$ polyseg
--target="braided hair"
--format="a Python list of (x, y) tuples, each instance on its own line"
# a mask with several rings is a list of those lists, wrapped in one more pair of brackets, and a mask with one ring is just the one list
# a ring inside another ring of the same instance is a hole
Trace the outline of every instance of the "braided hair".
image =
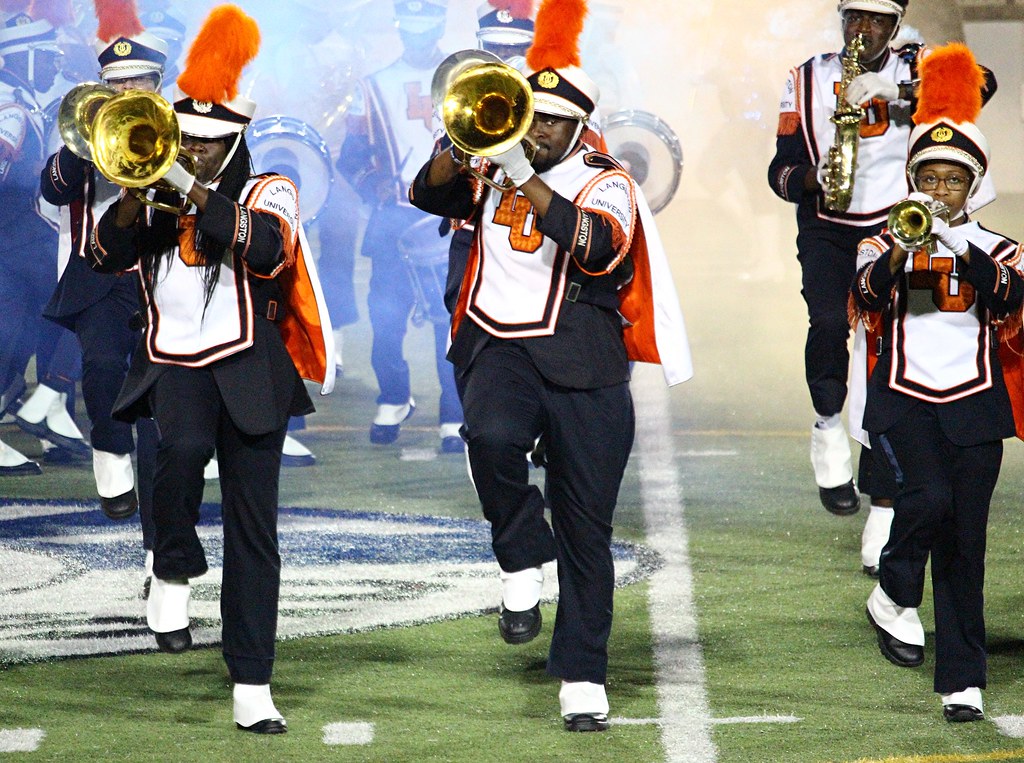
[[(140, 268), (148, 291), (152, 293), (163, 263), (168, 267), (179, 246), (178, 215), (155, 209), (141, 242)], [(230, 249), (206, 235), (199, 229), (204, 212), (196, 210), (196, 224), (193, 230), (195, 252), (202, 257), (202, 279), (204, 286), (204, 314), (212, 299), (220, 274), (220, 268), (225, 256), (231, 257)], [(242, 192), (252, 173), (252, 159), (243, 135), (230, 135), (223, 139), (230, 152), (230, 145), (237, 137), (238, 145), (233, 155), (221, 173), (217, 192), (234, 201), (239, 201)], [(173, 205), (179, 198), (171, 192), (158, 191), (153, 199)]]

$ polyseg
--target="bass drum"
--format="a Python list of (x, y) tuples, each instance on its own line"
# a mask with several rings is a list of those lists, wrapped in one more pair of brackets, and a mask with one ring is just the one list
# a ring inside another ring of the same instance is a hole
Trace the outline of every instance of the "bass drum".
[(412, 318), (415, 325), (419, 326), (428, 321), (435, 323), (447, 323), (450, 318), (444, 304), (444, 298), (448, 267), (450, 236), (441, 237), (439, 230), (441, 218), (431, 216), (415, 222), (398, 239), (397, 248), (408, 269), (416, 301)]
[(636, 110), (622, 110), (612, 114), (604, 121), (603, 132), (610, 154), (623, 164), (639, 184), (652, 211), (656, 214), (666, 207), (675, 195), (680, 182), (683, 165), (683, 151), (677, 135), (664, 121), (652, 113)]
[(300, 210), (303, 223), (308, 225), (322, 212), (327, 202), (334, 176), (330, 153), (325, 142), (316, 130), (306, 123), (296, 118), (280, 115), (275, 115), (255, 121), (246, 133), (246, 140), (256, 173), (274, 172), (286, 176), (295, 182), (300, 194)]

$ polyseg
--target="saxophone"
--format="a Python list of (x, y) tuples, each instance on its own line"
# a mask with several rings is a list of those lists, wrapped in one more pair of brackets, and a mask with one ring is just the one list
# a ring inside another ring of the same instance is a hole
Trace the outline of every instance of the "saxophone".
[(822, 174), (825, 205), (829, 210), (843, 212), (847, 210), (852, 199), (860, 126), (865, 111), (859, 106), (850, 106), (846, 101), (846, 91), (851, 81), (861, 73), (860, 56), (864, 48), (864, 35), (857, 35), (847, 47), (846, 53), (842, 58), (842, 73), (837, 94), (838, 104), (836, 111), (829, 119), (835, 124), (835, 135)]

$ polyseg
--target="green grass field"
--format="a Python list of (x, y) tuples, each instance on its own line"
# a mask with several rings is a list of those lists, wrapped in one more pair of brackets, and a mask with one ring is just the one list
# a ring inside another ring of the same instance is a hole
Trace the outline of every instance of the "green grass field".
[[(881, 658), (862, 608), (873, 583), (860, 573), (859, 536), (864, 517), (834, 518), (820, 507), (807, 460), (798, 342), (752, 343), (745, 371), (734, 369), (728, 341), (713, 340), (699, 321), (712, 297), (697, 294), (686, 305), (694, 320), (698, 377), (670, 393), (672, 463), (684, 508), (715, 760), (725, 763), (820, 763), (1024, 760), (1024, 740), (1002, 734), (992, 718), (1024, 714), (1024, 594), (1021, 569), (1020, 486), (1024, 480), (1024, 447), (1007, 441), (1004, 470), (992, 510), (987, 587), (990, 669), (985, 722), (955, 726), (943, 722), (938, 697), (931, 692), (932, 651), (920, 669), (898, 669)], [(0, 729), (42, 729), (46, 734), (35, 752), (2, 755), (14, 760), (314, 761), (629, 761), (697, 761), (684, 751), (667, 752), (658, 724), (633, 722), (661, 718), (646, 581), (618, 590), (608, 690), (615, 724), (607, 734), (565, 734), (558, 718), (557, 685), (542, 669), (555, 608), (547, 606), (542, 637), (520, 648), (500, 642), (493, 613), (419, 626), (280, 642), (273, 695), (290, 723), (287, 736), (260, 739), (233, 729), (230, 688), (219, 650), (206, 647), (176, 657), (152, 653), (16, 665), (0, 668)], [(395, 448), (371, 448), (365, 439), (374, 397), (365, 342), (357, 337), (346, 348), (347, 374), (301, 438), (319, 457), (316, 467), (283, 471), (282, 505), (478, 518), (478, 508), (459, 456), (413, 461), (436, 448), (436, 383), (430, 380), (426, 333), (419, 328), (410, 340), (419, 410)], [(91, 498), (91, 473), (84, 467), (48, 467), (44, 476), (3, 480), (1, 493), (7, 498)], [(636, 449), (619, 500), (616, 534), (621, 539), (644, 543), (643, 455)], [(372, 723), (373, 741), (359, 746), (324, 744), (324, 726), (337, 723)], [(0, 437), (38, 456), (37, 443), (4, 425)], [(725, 723), (760, 716), (791, 716), (794, 722)], [(932, 612), (929, 592), (921, 613), (930, 639)], [(781, 326), (795, 314), (788, 309), (774, 318)], [(756, 310), (762, 297), (753, 288), (747, 296)], [(209, 485), (207, 500), (218, 500), (216, 484)], [(715, 328), (726, 335), (742, 329), (728, 325)]]

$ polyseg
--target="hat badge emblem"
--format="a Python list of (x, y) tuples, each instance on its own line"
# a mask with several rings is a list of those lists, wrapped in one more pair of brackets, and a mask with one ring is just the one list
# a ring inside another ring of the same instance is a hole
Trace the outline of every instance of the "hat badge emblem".
[(510, 11), (506, 9), (501, 9), (497, 14), (497, 19), (500, 23), (507, 24), (513, 23), (514, 19)]
[(938, 143), (945, 143), (950, 141), (953, 137), (953, 131), (947, 127), (939, 127), (932, 131), (931, 136), (932, 140)]
[(132, 46), (127, 40), (120, 40), (114, 45), (113, 50), (114, 54), (120, 57), (128, 56), (132, 51)]
[(201, 101), (193, 100), (193, 107), (196, 112), (202, 114), (209, 114), (212, 110), (213, 106), (212, 102), (206, 101)]
[(558, 86), (560, 80), (557, 74), (552, 71), (543, 71), (538, 77), (537, 81), (540, 86), (546, 89), (552, 89)]

